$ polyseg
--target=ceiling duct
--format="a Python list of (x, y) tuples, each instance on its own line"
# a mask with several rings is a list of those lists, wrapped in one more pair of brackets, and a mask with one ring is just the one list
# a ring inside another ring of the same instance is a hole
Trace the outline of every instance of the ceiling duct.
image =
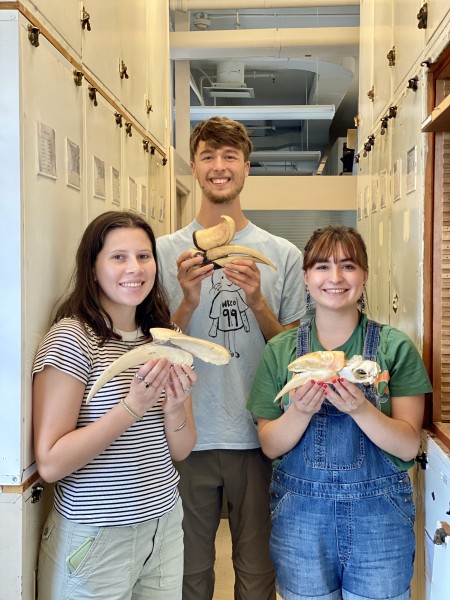
[(170, 33), (170, 56), (172, 60), (223, 59), (225, 54), (230, 59), (244, 60), (248, 57), (253, 59), (261, 56), (272, 59), (287, 58), (292, 59), (310, 56), (318, 57), (325, 56), (352, 56), (357, 54), (359, 46), (359, 27), (328, 27), (324, 28), (302, 28), (206, 31), (183, 31)]
[(204, 92), (212, 98), (253, 98), (255, 97), (253, 88), (248, 88), (244, 81), (245, 71), (245, 67), (242, 62), (225, 61), (217, 64), (217, 69), (216, 82), (213, 82), (211, 87), (203, 87)]

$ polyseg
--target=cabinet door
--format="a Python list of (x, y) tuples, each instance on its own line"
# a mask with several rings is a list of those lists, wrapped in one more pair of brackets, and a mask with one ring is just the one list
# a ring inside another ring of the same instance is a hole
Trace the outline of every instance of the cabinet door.
[(425, 41), (425, 30), (417, 28), (418, 22), (417, 15), (423, 3), (422, 0), (394, 0), (394, 42), (396, 50), (396, 62), (394, 78), (394, 91), (397, 91), (400, 84), (404, 85), (404, 79), (415, 64), (424, 47)]
[(81, 19), (82, 3), (78, 0), (65, 0), (62, 2), (59, 0), (22, 0), (22, 3), (33, 12), (41, 23), (52, 32), (63, 45), (68, 45), (76, 54), (78, 58), (81, 56), (81, 35), (82, 30)]
[(392, 51), (394, 45), (393, 22), (393, 0), (377, 0), (376, 7), (374, 11), (374, 33), (376, 41), (374, 45), (374, 90), (375, 94), (374, 98), (373, 111), (374, 123), (379, 120), (386, 108), (391, 98), (394, 78), (394, 66), (389, 66), (388, 53)]
[[(2, 87), (0, 95), (0, 109), (3, 124), (0, 139), (0, 179), (1, 183), (0, 206), (0, 254), (8, 259), (4, 261), (3, 276), (6, 284), (2, 286), (2, 309), (0, 313), (0, 344), (1, 352), (0, 373), (0, 436), (2, 457), (0, 461), (0, 485), (16, 485), (20, 482), (22, 470), (21, 457), (21, 389), (22, 366), (20, 359), (22, 347), (21, 340), (21, 282), (22, 236), (21, 211), (20, 156), (21, 132), (20, 124), (19, 55), (19, 38), (18, 11), (0, 11), (0, 70), (2, 74)], [(4, 494), (0, 494), (1, 503)], [(13, 552), (12, 544), (9, 551)]]
[(51, 311), (59, 297), (66, 289), (84, 219), (82, 197), (83, 174), (81, 161), (82, 145), (82, 89), (74, 84), (71, 65), (42, 38), (37, 48), (29, 43), (26, 19), (21, 19), (20, 37), (21, 71), (20, 82), (23, 144), (21, 162), (23, 238), (22, 246), (23, 380), (22, 406), (24, 467), (29, 466), (33, 460), (31, 445), (31, 383), (30, 374), (37, 345), (41, 337), (48, 329)]
[(147, 216), (148, 210), (149, 159), (149, 153), (145, 152), (143, 146), (142, 139), (136, 132), (131, 137), (125, 134), (123, 136), (122, 146), (123, 158), (123, 185), (124, 205), (126, 209), (139, 213), (143, 216)]
[(169, 61), (163, 58), (169, 56), (168, 23), (168, 3), (163, 0), (154, 0), (148, 3), (148, 27), (149, 35), (147, 85), (148, 100), (152, 108), (148, 115), (147, 127), (150, 134), (165, 151), (168, 146), (168, 117), (169, 93)]
[(121, 0), (108, 0), (106, 11), (105, 3), (92, 0), (86, 0), (84, 3), (86, 11), (89, 13), (91, 30), (84, 29), (82, 33), (82, 63), (93, 75), (97, 79), (119, 100), (121, 92), (120, 67), (121, 41), (120, 27)]
[(122, 174), (123, 168), (121, 156), (121, 140), (126, 125), (123, 119), (121, 128), (117, 123), (114, 108), (97, 94), (97, 106), (89, 99), (87, 86), (83, 85), (83, 91), (85, 130), (85, 161), (86, 183), (87, 218), (88, 222), (103, 212), (110, 210), (119, 210), (125, 208), (122, 192)]
[(406, 90), (398, 102), (397, 117), (389, 122), (393, 137), (392, 153), (393, 187), (392, 218), (391, 284), (392, 304), (390, 323), (411, 336), (419, 346), (422, 327), (423, 230), (424, 214), (423, 206), (424, 186), (423, 174), (424, 164), (421, 124), (423, 117), (422, 97), (424, 86), (424, 79), (420, 76), (418, 91)]
[(360, 124), (358, 128), (359, 144), (371, 133), (373, 122), (373, 102), (369, 96), (374, 85), (373, 66), (374, 44), (374, 0), (361, 0), (360, 29), (360, 43), (359, 88), (359, 106)]
[(368, 286), (370, 290), (369, 314), (379, 322), (388, 323), (390, 310), (390, 265), (391, 243), (391, 208), (389, 200), (389, 176), (390, 136), (387, 131), (382, 137), (378, 130), (371, 153), (372, 162), (370, 183), (371, 187), (370, 197), (371, 201), (369, 221), (371, 229), (369, 255), (371, 259), (371, 269), (369, 275)]
[[(444, 18), (450, 11), (450, 6), (448, 0), (427, 0), (428, 13), (427, 28), (425, 31), (426, 37), (426, 42), (428, 43), (437, 31), (440, 25), (443, 24)], [(424, 4), (425, 0), (421, 3)]]
[(119, 21), (121, 36), (121, 46), (120, 57), (127, 69), (126, 73), (128, 77), (124, 75), (120, 78), (121, 96), (121, 101), (129, 113), (145, 128), (147, 124), (147, 115), (145, 102), (147, 86), (146, 76), (147, 72), (147, 52), (148, 44), (147, 21), (147, 7), (151, 4), (145, 0), (129, 0), (122, 3), (120, 10)]

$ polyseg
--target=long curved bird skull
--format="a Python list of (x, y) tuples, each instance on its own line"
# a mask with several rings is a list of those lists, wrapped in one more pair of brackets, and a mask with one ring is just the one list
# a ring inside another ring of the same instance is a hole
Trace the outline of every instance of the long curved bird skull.
[(352, 383), (369, 384), (374, 383), (381, 371), (380, 367), (375, 361), (364, 360), (362, 356), (356, 355), (349, 360), (345, 360), (344, 352), (340, 351), (320, 351), (307, 354), (300, 357), (288, 365), (288, 370), (294, 373), (292, 377), (277, 395), (274, 400), (274, 403), (285, 394), (292, 390), (302, 386), (312, 379), (326, 383), (330, 383), (339, 378), (344, 378)]
[(173, 330), (162, 328), (152, 328), (150, 332), (154, 341), (150, 343), (141, 345), (125, 353), (111, 364), (98, 378), (91, 389), (85, 403), (89, 404), (94, 395), (111, 379), (122, 372), (132, 367), (144, 364), (150, 359), (166, 358), (173, 364), (185, 364), (192, 366), (194, 356), (204, 361), (217, 365), (226, 365), (231, 359), (231, 355), (224, 347), (212, 342), (189, 336)]
[(219, 224), (212, 227), (193, 232), (193, 240), (196, 247), (191, 249), (191, 256), (203, 256), (203, 262), (192, 268), (197, 268), (206, 264), (213, 263), (215, 269), (221, 268), (235, 259), (240, 258), (267, 265), (276, 270), (278, 269), (270, 260), (261, 253), (253, 249), (242, 246), (230, 244), (233, 238), (235, 231), (235, 224), (233, 219), (227, 215), (221, 215), (222, 220)]

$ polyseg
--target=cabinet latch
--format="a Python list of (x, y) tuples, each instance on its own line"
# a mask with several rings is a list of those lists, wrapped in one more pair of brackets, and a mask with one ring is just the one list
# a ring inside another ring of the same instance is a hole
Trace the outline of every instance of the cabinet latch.
[(427, 456), (426, 452), (422, 452), (415, 457), (415, 461), (419, 464), (422, 469), (425, 470), (428, 462), (427, 460)]
[(438, 521), (437, 525), (438, 525), (433, 538), (433, 543), (436, 545), (442, 545), (446, 543), (446, 537), (450, 537), (450, 526), (447, 522), (443, 521)]
[(38, 483), (32, 487), (31, 492), (31, 503), (36, 503), (40, 501), (44, 488), (42, 484)]
[(28, 38), (31, 43), (34, 47), (38, 47), (40, 45), (39, 36), (40, 34), (40, 30), (36, 27), (30, 24), (28, 26)]
[(388, 52), (387, 56), (388, 62), (390, 67), (395, 66), (395, 62), (396, 54), (395, 46), (393, 46), (393, 48)]
[(419, 12), (417, 15), (418, 23), (418, 25), (417, 25), (419, 29), (426, 29), (427, 27), (428, 11), (427, 3), (424, 3)]

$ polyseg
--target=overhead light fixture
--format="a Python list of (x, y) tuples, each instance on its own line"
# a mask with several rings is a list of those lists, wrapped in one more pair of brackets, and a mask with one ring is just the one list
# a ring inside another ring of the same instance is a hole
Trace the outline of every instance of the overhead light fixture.
[(271, 150), (269, 151), (256, 151), (252, 152), (250, 158), (251, 162), (272, 163), (299, 162), (319, 162), (321, 158), (321, 151), (293, 151), (283, 150), (281, 151)]
[(229, 87), (227, 88), (213, 86), (215, 87), (203, 87), (204, 92), (208, 94), (212, 98), (254, 98), (255, 96), (253, 88), (242, 87), (236, 88)]
[(237, 120), (250, 120), (254, 121), (265, 120), (332, 120), (335, 113), (335, 105), (291, 105), (259, 106), (218, 106), (190, 106), (190, 117), (191, 121), (199, 121), (217, 116), (225, 116)]

